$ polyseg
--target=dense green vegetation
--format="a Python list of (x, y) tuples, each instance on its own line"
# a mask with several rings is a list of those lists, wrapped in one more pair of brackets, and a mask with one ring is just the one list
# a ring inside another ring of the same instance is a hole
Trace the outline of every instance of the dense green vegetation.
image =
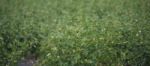
[(96, 66), (129, 66), (127, 65), (134, 66), (149, 66), (150, 56), (150, 0), (0, 0), (0, 66), (16, 66), (17, 62), (23, 57), (29, 54), (33, 54), (37, 55), (38, 61), (37, 66)]

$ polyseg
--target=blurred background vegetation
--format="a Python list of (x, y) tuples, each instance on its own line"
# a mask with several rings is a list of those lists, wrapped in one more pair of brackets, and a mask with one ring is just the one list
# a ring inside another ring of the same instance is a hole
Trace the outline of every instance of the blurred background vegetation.
[(30, 54), (34, 54), (37, 58), (37, 62), (38, 62), (36, 66), (149, 66), (150, 56), (150, 0), (0, 0), (0, 66), (17, 66), (17, 62), (22, 58)]

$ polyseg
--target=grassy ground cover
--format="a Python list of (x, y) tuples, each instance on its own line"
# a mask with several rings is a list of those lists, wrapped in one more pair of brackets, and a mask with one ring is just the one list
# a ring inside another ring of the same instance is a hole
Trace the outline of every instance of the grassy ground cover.
[(148, 0), (0, 0), (0, 66), (15, 66), (20, 58), (24, 57), (29, 54), (35, 54), (39, 60), (37, 65), (42, 66), (129, 66), (127, 65), (134, 66), (149, 66), (150, 56), (150, 1)]

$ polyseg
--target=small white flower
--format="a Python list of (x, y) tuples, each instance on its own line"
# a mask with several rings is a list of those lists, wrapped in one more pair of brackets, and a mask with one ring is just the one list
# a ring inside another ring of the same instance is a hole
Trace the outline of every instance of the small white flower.
[(139, 36), (138, 32), (136, 35), (137, 36)]
[(104, 28), (100, 31), (104, 32), (106, 29), (107, 28)]
[(100, 38), (98, 39), (103, 40), (105, 38)]
[(57, 47), (53, 47), (52, 49), (53, 51), (57, 51)]
[(139, 30), (139, 33), (141, 33), (141, 30)]
[(47, 56), (50, 56), (51, 54), (52, 53), (48, 53)]

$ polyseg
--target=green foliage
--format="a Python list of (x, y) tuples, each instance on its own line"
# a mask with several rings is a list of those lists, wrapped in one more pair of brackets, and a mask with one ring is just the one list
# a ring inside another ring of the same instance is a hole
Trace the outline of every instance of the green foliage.
[(13, 0), (15, 1), (7, 0), (0, 0), (0, 59), (0, 66), (4, 66), (8, 65), (9, 66), (16, 65), (20, 58), (25, 57), (28, 53), (32, 53), (38, 55), (38, 61), (37, 65), (42, 66), (125, 66), (129, 65), (134, 66), (149, 66), (150, 56), (150, 22), (149, 24), (150, 18), (150, 1), (148, 0), (89, 0)]

